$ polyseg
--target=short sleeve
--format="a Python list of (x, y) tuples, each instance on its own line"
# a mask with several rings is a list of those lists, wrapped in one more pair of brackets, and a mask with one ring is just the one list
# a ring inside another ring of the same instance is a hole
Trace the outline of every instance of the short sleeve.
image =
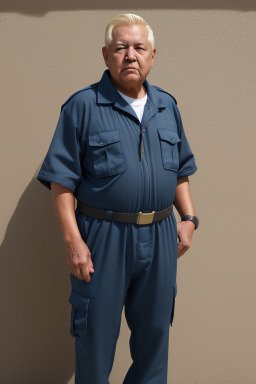
[(177, 106), (176, 105), (176, 109), (178, 120), (178, 124), (179, 136), (181, 141), (179, 143), (178, 141), (179, 159), (179, 168), (177, 174), (177, 179), (187, 176), (189, 176), (195, 173), (197, 169), (197, 166), (195, 162), (195, 158), (188, 141), (185, 133), (180, 113)]
[(49, 189), (51, 189), (50, 182), (54, 182), (62, 185), (68, 188), (74, 192), (80, 180), (81, 174), (81, 154), (78, 129), (77, 124), (70, 115), (66, 107), (61, 109), (61, 110), (58, 122), (51, 142), (47, 153), (36, 177), (41, 183)]

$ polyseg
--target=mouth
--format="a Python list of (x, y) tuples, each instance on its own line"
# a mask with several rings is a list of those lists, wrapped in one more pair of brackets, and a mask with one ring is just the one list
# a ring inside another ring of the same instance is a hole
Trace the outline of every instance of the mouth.
[(127, 67), (123, 69), (123, 71), (130, 70), (137, 70), (137, 68), (133, 67), (129, 66), (131, 67)]

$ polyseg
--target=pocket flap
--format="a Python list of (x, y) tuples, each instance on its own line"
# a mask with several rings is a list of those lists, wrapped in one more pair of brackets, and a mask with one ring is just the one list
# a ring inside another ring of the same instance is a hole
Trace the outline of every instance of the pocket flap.
[(158, 132), (161, 139), (170, 142), (172, 144), (174, 144), (181, 141), (177, 133), (173, 131), (167, 130), (169, 129), (164, 129), (158, 128)]
[(89, 145), (92, 146), (103, 146), (120, 141), (120, 138), (119, 131), (115, 130), (116, 131), (107, 131), (96, 133), (91, 133), (89, 136)]
[(177, 293), (177, 284), (175, 280), (175, 283), (173, 285), (173, 296), (176, 297)]
[(88, 311), (88, 307), (90, 299), (89, 298), (85, 298), (80, 295), (80, 294), (73, 290), (72, 290), (70, 295), (69, 302), (71, 304), (78, 308), (83, 310), (87, 312)]

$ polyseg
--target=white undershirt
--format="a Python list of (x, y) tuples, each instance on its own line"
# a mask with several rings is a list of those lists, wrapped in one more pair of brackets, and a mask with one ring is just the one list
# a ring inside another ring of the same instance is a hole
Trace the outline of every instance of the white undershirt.
[(140, 122), (141, 122), (142, 116), (143, 116), (144, 108), (145, 105), (147, 100), (147, 93), (146, 96), (140, 99), (136, 99), (129, 97), (121, 92), (117, 89), (119, 93), (131, 106), (134, 110), (137, 115)]

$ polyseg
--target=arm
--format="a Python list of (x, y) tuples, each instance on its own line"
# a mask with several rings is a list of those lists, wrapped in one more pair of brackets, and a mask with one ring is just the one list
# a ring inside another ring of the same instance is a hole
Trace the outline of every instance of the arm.
[(61, 228), (63, 239), (65, 243), (67, 258), (67, 263), (70, 269), (71, 273), (80, 279), (84, 279), (86, 282), (90, 282), (90, 277), (89, 272), (94, 272), (90, 251), (86, 244), (82, 238), (78, 227), (75, 215), (75, 200), (73, 192), (69, 189), (57, 183), (51, 182), (52, 201), (53, 201), (54, 210)]
[[(176, 192), (173, 204), (182, 218), (185, 215), (191, 215), (196, 216), (195, 210), (193, 204), (190, 192), (188, 176), (178, 179)], [(184, 254), (189, 248), (191, 244), (193, 233), (195, 229), (195, 224), (191, 221), (179, 221), (177, 224), (177, 234), (180, 240), (178, 247), (178, 258)]]

